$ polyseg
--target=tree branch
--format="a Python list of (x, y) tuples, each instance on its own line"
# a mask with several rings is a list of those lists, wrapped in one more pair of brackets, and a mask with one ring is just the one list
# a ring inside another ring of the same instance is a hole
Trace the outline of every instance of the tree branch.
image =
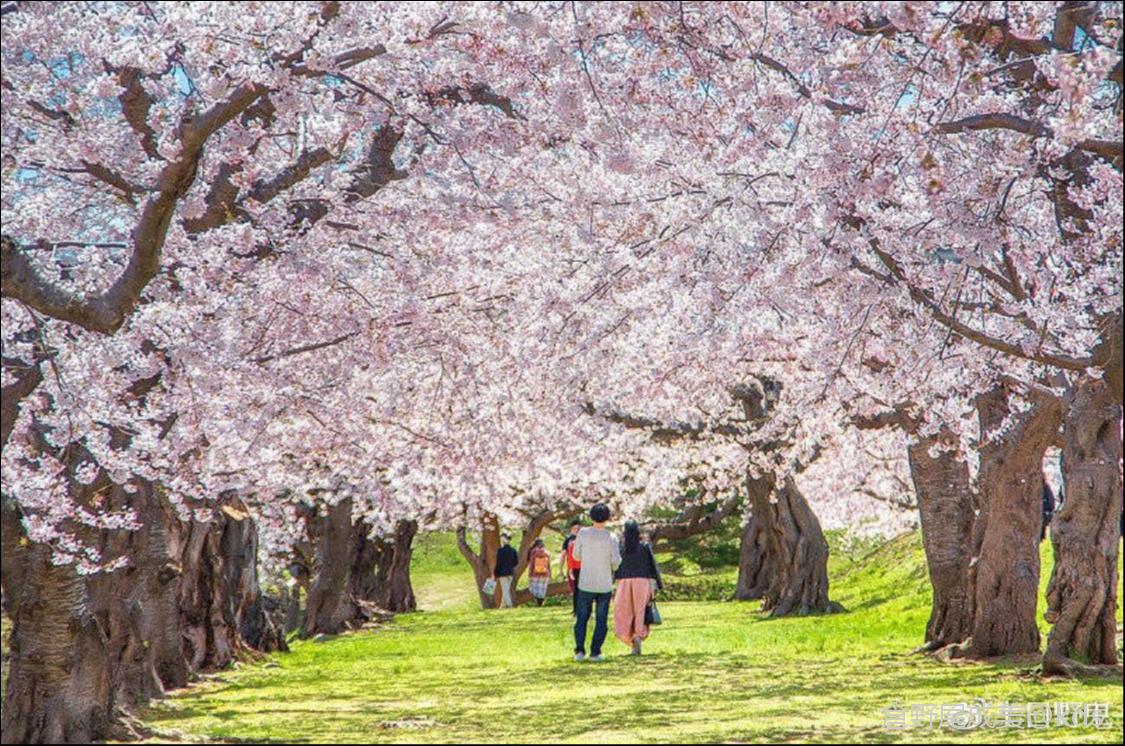
[[(969, 116), (956, 120), (937, 124), (932, 131), (941, 134), (951, 134), (972, 131), (1003, 129), (1014, 131), (1037, 138), (1053, 136), (1053, 130), (1039, 122), (1007, 113), (989, 113)], [(1123, 142), (1098, 139), (1085, 139), (1074, 145), (1077, 149), (1091, 152), (1111, 160), (1122, 157)]]
[(156, 191), (145, 203), (132, 236), (133, 251), (124, 271), (109, 288), (93, 296), (64, 290), (42, 276), (13, 238), (3, 235), (0, 273), (0, 291), (4, 296), (17, 299), (43, 314), (104, 334), (113, 334), (121, 327), (138, 302), (145, 287), (158, 272), (167, 231), (179, 200), (186, 194), (194, 181), (204, 144), (214, 133), (265, 93), (265, 86), (245, 83), (226, 99), (217, 103), (180, 127), (180, 157), (164, 166), (158, 178)]
[(888, 253), (881, 248), (877, 239), (870, 239), (869, 245), (893, 278), (907, 290), (912, 300), (927, 309), (935, 320), (952, 331), (979, 344), (1019, 358), (1030, 360), (1064, 369), (1080, 371), (1097, 364), (1093, 357), (1078, 358), (1068, 355), (1026, 351), (1020, 347), (971, 327), (944, 311), (931, 293), (920, 288), (911, 283), (899, 263)]

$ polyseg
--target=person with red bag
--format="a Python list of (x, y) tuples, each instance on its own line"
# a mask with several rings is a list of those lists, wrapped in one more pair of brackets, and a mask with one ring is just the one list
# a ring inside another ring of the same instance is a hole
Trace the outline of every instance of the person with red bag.
[(573, 550), (574, 542), (581, 527), (581, 520), (575, 517), (570, 524), (570, 532), (564, 541), (560, 556), (560, 568), (567, 580), (572, 599), (572, 616), (577, 616), (577, 587), (581, 566), (581, 562), (574, 557)]

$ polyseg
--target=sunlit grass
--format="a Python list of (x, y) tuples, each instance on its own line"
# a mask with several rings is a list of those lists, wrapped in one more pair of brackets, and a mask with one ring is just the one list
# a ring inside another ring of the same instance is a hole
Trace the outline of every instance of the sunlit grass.
[[(571, 661), (570, 617), (565, 606), (486, 612), (476, 609), (471, 575), (447, 536), (424, 537), (416, 557), (415, 580), (424, 612), (401, 616), (387, 628), (316, 642), (301, 642), (269, 663), (225, 673), (177, 695), (146, 713), (146, 721), (165, 738), (211, 740), (367, 742), (546, 741), (608, 742), (795, 741), (833, 742), (946, 741), (1036, 741), (1121, 742), (1121, 680), (1041, 681), (1029, 673), (1035, 661), (950, 665), (909, 654), (920, 643), (928, 613), (929, 594), (918, 536), (912, 535), (890, 542), (859, 561), (838, 554), (831, 564), (832, 596), (849, 609), (840, 615), (768, 620), (757, 617), (751, 604), (708, 602), (668, 602), (661, 606), (667, 624), (656, 630), (641, 659), (629, 658), (622, 644), (609, 640), (607, 663), (577, 665)], [(885, 730), (882, 709), (897, 702), (904, 705), (966, 702), (979, 698), (992, 702), (1110, 702), (1115, 726), (1112, 730), (995, 731), (967, 734), (922, 730), (902, 734)], [(675, 580), (685, 584), (724, 577), (733, 582), (733, 571), (721, 569)], [(1050, 570), (1050, 548), (1044, 545), (1044, 586)]]

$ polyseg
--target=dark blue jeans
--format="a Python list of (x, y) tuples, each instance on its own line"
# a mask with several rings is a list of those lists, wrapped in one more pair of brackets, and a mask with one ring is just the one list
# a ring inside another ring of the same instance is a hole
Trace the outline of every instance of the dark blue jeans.
[(577, 593), (577, 617), (574, 628), (575, 636), (575, 653), (584, 653), (588, 622), (595, 603), (596, 607), (595, 622), (590, 653), (594, 656), (599, 656), (608, 631), (608, 615), (611, 593), (596, 593), (580, 590)]

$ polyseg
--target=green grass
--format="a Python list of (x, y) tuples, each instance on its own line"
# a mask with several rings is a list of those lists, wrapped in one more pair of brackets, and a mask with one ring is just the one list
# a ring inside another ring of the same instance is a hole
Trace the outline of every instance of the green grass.
[[(387, 742), (637, 742), (790, 741), (832, 742), (953, 741), (1025, 741), (1121, 742), (1122, 680), (1041, 681), (1029, 673), (1034, 660), (983, 664), (942, 664), (908, 652), (918, 645), (928, 616), (929, 593), (918, 535), (907, 535), (862, 554), (834, 551), (830, 567), (833, 597), (850, 610), (840, 615), (768, 620), (756, 616), (753, 605), (715, 601), (680, 601), (661, 604), (666, 624), (656, 629), (641, 659), (626, 658), (624, 645), (609, 639), (604, 664), (573, 664), (569, 612), (562, 606), (483, 612), (476, 608), (471, 574), (447, 535), (421, 536), (413, 574), (424, 612), (401, 616), (384, 629), (300, 644), (269, 662), (221, 674), (170, 698), (143, 715), (162, 738), (200, 740)], [(1110, 702), (1114, 728), (959, 733), (924, 730), (896, 733), (884, 729), (882, 708), (893, 705), (958, 703), (979, 698), (992, 702)], [(734, 570), (686, 562), (668, 579), (679, 597), (726, 598), (733, 588)], [(1050, 548), (1044, 544), (1043, 584), (1050, 574)]]

